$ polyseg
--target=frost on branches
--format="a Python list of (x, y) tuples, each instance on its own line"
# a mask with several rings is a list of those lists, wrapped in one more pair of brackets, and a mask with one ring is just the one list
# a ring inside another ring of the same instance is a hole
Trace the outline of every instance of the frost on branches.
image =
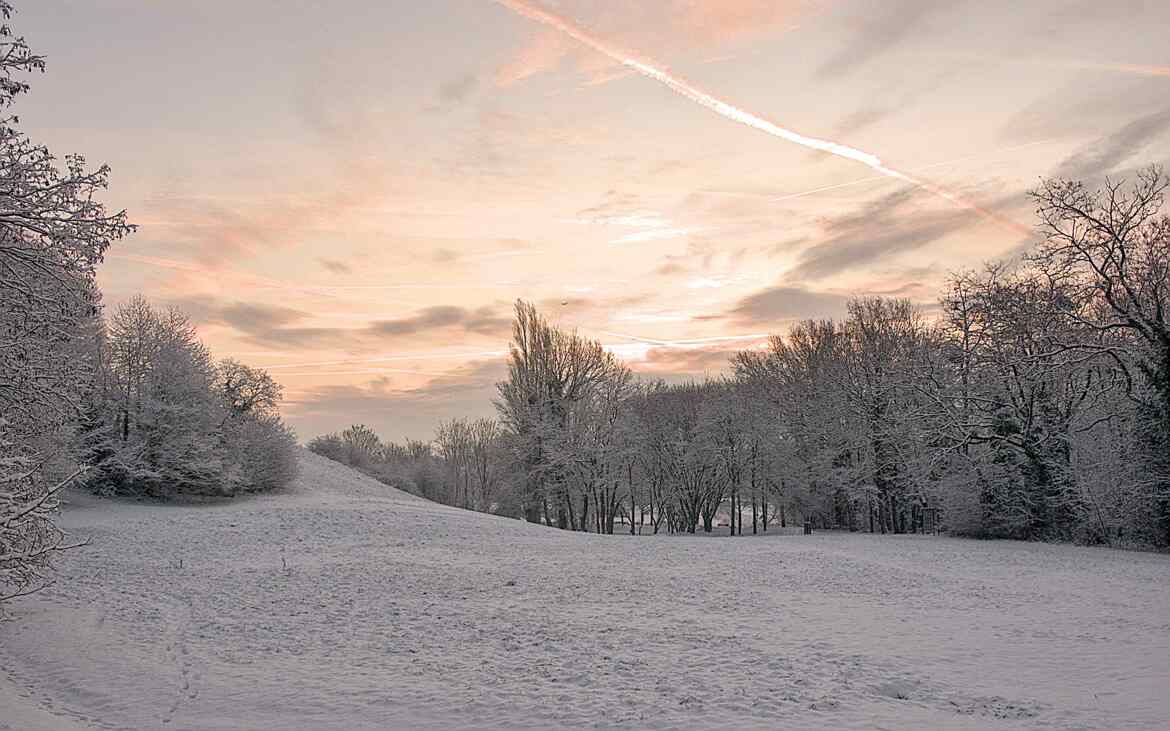
[[(34, 590), (45, 583), (45, 570), (52, 555), (64, 546), (62, 534), (51, 524), (56, 492), (69, 484), (77, 474), (65, 448), (70, 430), (76, 425), (83, 396), (91, 380), (93, 337), (100, 308), (94, 273), (109, 245), (132, 230), (123, 211), (110, 215), (94, 196), (107, 185), (108, 169), (87, 170), (83, 157), (68, 156), (61, 167), (46, 147), (35, 144), (19, 131), (17, 116), (0, 116), (0, 416), (0, 599)], [(6, 108), (29, 87), (15, 76), (43, 69), (45, 62), (4, 24), (0, 29), (0, 107)], [(0, 0), (0, 13), (6, 21), (13, 10), (7, 2)]]

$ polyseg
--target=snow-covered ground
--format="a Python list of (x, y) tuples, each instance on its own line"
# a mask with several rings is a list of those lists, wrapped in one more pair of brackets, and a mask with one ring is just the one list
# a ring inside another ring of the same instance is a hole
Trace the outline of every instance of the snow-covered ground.
[(11, 607), (12, 619), (0, 623), (0, 728), (288, 729), (616, 726), (639, 728), (1170, 728), (1170, 556), (1062, 546), (839, 534), (728, 539), (578, 535), (442, 507), (387, 488), (305, 452), (303, 475), (292, 493), (210, 506), (144, 505), (74, 496), (63, 520), (75, 536), (92, 536), (92, 545), (63, 559), (59, 586)]

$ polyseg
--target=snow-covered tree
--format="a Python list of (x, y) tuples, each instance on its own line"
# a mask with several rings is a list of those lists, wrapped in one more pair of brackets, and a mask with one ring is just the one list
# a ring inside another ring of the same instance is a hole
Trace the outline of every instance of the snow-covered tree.
[(502, 423), (513, 435), (511, 442), (518, 462), (523, 465), (526, 481), (522, 499), (526, 520), (538, 522), (543, 511), (546, 522), (550, 506), (555, 512), (557, 525), (570, 528), (571, 494), (563, 464), (550, 458), (549, 445), (562, 441), (567, 433), (570, 411), (600, 383), (612, 376), (619, 365), (615, 357), (597, 342), (554, 327), (529, 303), (517, 300), (509, 360), (509, 378), (497, 385), (500, 398), (496, 402)]
[[(0, 171), (0, 525), (0, 596), (33, 590), (48, 580), (46, 571), (52, 554), (63, 545), (63, 536), (52, 524), (56, 492), (71, 483), (75, 470), (69, 450), (69, 435), (80, 416), (83, 396), (91, 384), (93, 341), (100, 302), (94, 280), (95, 270), (109, 245), (131, 231), (124, 212), (111, 213), (97, 200), (108, 181), (108, 168), (89, 169), (81, 156), (67, 156), (61, 166), (48, 149), (31, 141), (18, 127), (18, 118), (0, 111)], [(13, 11), (8, 1), (0, 0), (0, 109), (8, 109), (16, 96), (29, 89), (21, 75), (44, 69), (44, 61), (6, 24)]]
[(94, 394), (84, 441), (89, 461), (95, 466), (87, 480), (96, 491), (169, 497), (181, 494), (229, 495), (283, 486), (295, 475), (294, 438), (277, 411), (281, 390), (267, 373), (228, 359), (216, 365), (188, 317), (177, 310), (157, 310), (141, 297), (132, 298), (114, 311), (102, 340), (102, 387)]

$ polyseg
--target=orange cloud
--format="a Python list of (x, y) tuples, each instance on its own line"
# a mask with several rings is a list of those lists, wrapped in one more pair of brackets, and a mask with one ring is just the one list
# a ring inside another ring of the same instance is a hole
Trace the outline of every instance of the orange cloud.
[(572, 49), (571, 43), (560, 34), (550, 31), (543, 31), (535, 34), (517, 51), (511, 59), (497, 70), (495, 77), (496, 83), (501, 86), (507, 86), (556, 67)]
[(808, 7), (811, 3), (801, 0), (691, 0), (687, 2), (675, 2), (675, 6), (681, 6), (675, 25), (695, 46), (712, 46), (737, 42), (790, 26)]

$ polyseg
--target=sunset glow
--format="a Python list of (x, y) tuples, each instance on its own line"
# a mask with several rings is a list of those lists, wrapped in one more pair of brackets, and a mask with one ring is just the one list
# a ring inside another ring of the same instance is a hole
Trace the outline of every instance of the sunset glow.
[(948, 272), (1018, 252), (1031, 240), (1034, 215), (1025, 191), (1054, 174), (1096, 181), (1170, 159), (1170, 58), (1163, 33), (1170, 11), (1150, 2), (1111, 12), (1104, 3), (941, 3), (912, 0), (873, 4), (838, 0), (663, 0), (641, 3), (518, 0), (418, 2), (348, 0), (329, 9), (262, 0), (200, 3), (42, 0), (19, 8), (20, 32), (46, 56), (49, 70), (13, 110), (58, 155), (78, 150), (114, 169), (109, 200), (125, 207), (139, 231), (112, 249), (99, 274), (106, 304), (115, 305), (138, 293), (189, 312), (213, 352), (268, 369), (285, 387), (284, 414), (303, 439), (365, 421), (387, 438), (427, 437), (443, 418), (493, 414), (494, 383), (504, 374), (513, 300), (532, 300), (555, 324), (603, 341), (640, 373), (673, 381), (723, 372), (729, 356), (804, 318), (838, 316), (850, 296), (872, 293), (907, 297), (929, 311)]

